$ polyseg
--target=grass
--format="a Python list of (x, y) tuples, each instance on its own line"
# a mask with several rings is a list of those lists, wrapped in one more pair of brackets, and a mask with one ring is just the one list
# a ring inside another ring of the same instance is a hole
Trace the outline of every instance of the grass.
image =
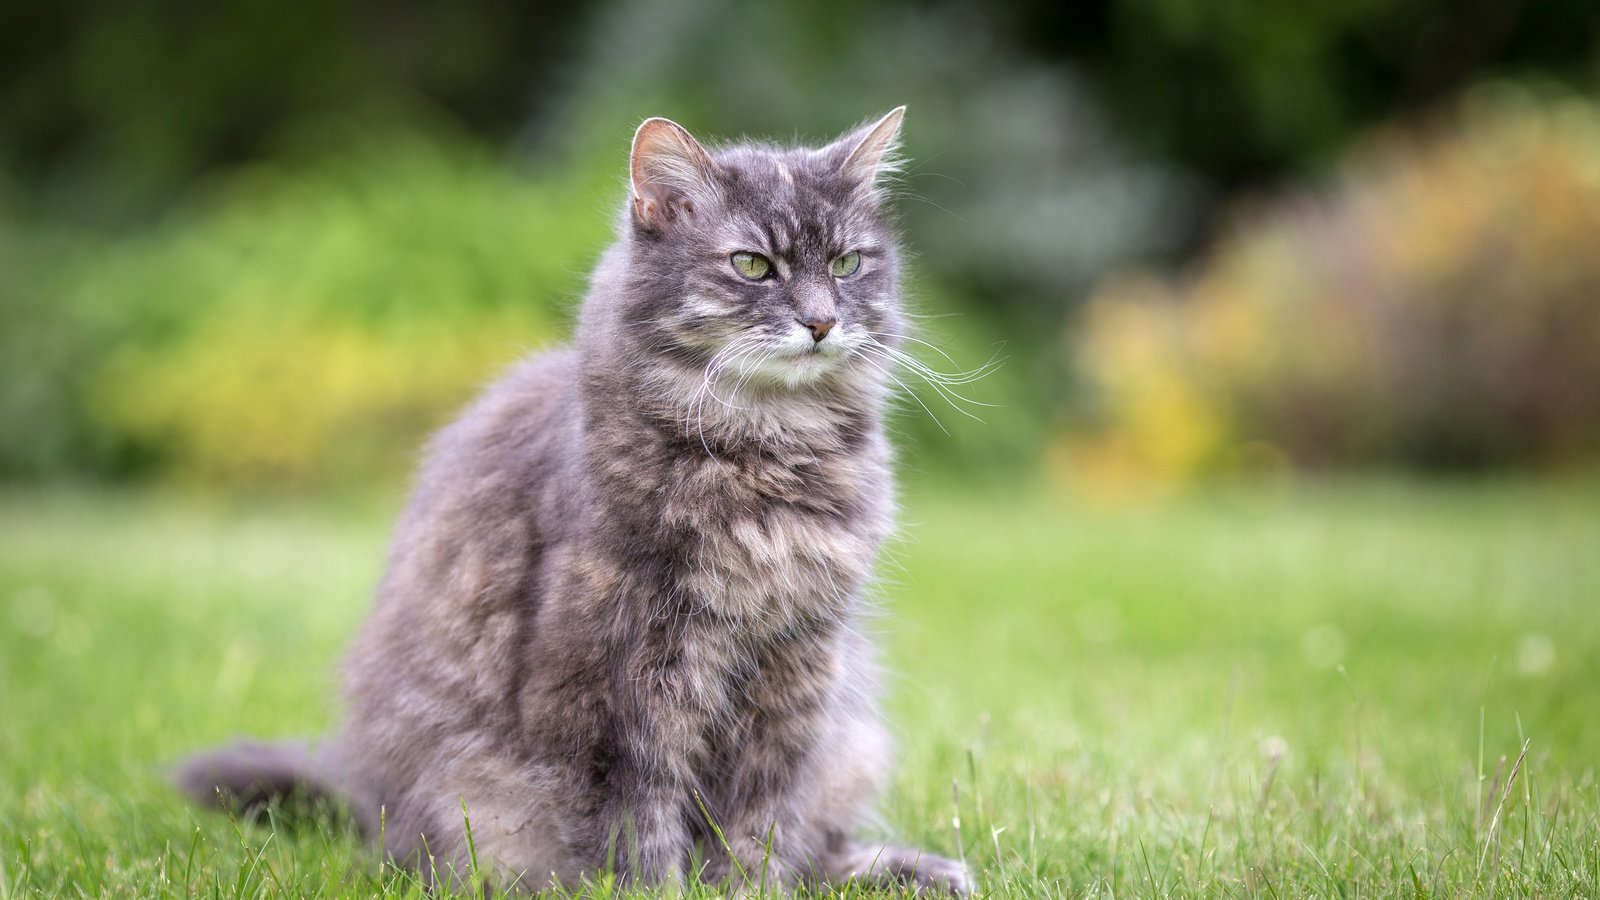
[[(879, 625), (891, 671), (889, 710), (901, 738), (901, 766), (885, 806), (886, 827), (908, 840), (970, 860), (986, 896), (1600, 896), (1600, 484), (1421, 485), (1366, 481), (1271, 492), (1220, 493), (1157, 506), (1094, 510), (1036, 492), (912, 491), (906, 506), (907, 535), (885, 567), (888, 614)], [(162, 767), (189, 751), (240, 733), (274, 736), (318, 733), (332, 721), (335, 665), (378, 576), (391, 503), (206, 500), (163, 494), (53, 491), (0, 494), (0, 897), (62, 894), (217, 897), (423, 895), (417, 880), (381, 867), (337, 824), (272, 829), (190, 809), (163, 784)]]

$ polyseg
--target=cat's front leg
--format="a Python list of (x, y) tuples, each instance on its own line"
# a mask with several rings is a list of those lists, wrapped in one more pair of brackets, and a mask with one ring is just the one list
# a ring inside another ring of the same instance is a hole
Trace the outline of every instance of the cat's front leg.
[(647, 791), (630, 798), (619, 798), (613, 807), (608, 847), (608, 862), (621, 884), (642, 886), (659, 885), (682, 886), (691, 838), (681, 816), (679, 807), (668, 798), (654, 791)]
[(791, 817), (771, 808), (763, 812), (747, 810), (735, 820), (719, 826), (721, 833), (716, 846), (709, 849), (704, 877), (709, 882), (729, 881), (737, 894), (761, 894), (795, 885), (805, 874), (804, 848), (797, 844), (791, 829), (784, 822)]
[(672, 673), (645, 667), (637, 678), (630, 679), (617, 690), (618, 706), (626, 712), (609, 728), (611, 766), (602, 788), (610, 830), (609, 861), (622, 883), (644, 885), (683, 883), (693, 841), (687, 786), (691, 782), (688, 752), (697, 734), (704, 730), (704, 722), (681, 702)]
[(614, 755), (610, 769), (598, 788), (602, 798), (602, 819), (608, 828), (605, 863), (611, 867), (621, 883), (635, 885), (682, 884), (693, 841), (684, 805), (684, 761), (670, 751), (657, 722), (641, 716), (610, 749)]

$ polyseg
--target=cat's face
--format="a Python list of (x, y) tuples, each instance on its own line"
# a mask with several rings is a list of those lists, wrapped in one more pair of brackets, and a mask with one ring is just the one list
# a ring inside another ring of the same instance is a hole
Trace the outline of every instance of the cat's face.
[(819, 150), (740, 146), (709, 154), (682, 128), (661, 118), (647, 121), (636, 135), (632, 163), (633, 198), (630, 213), (634, 276), (645, 283), (651, 301), (629, 312), (634, 324), (649, 331), (665, 354), (712, 377), (726, 374), (747, 385), (796, 386), (830, 378), (875, 377), (889, 366), (879, 345), (895, 345), (903, 329), (898, 299), (898, 266), (894, 234), (884, 221), (877, 183), (897, 134), (902, 110)]

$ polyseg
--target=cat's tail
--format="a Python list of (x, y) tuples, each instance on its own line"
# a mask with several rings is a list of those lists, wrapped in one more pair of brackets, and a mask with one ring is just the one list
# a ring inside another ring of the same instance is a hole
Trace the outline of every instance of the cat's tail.
[(243, 816), (254, 815), (273, 803), (301, 805), (325, 804), (337, 808), (345, 808), (350, 800), (340, 788), (333, 747), (328, 743), (313, 747), (306, 741), (266, 742), (242, 740), (229, 745), (190, 757), (173, 772), (172, 778), (178, 788), (202, 806), (229, 811)]

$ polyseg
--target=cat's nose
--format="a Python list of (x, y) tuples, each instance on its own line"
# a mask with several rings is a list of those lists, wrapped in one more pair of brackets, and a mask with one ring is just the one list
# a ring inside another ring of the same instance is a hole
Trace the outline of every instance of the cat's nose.
[(820, 343), (837, 323), (836, 319), (831, 318), (826, 320), (816, 319), (800, 321), (811, 332), (814, 342)]

